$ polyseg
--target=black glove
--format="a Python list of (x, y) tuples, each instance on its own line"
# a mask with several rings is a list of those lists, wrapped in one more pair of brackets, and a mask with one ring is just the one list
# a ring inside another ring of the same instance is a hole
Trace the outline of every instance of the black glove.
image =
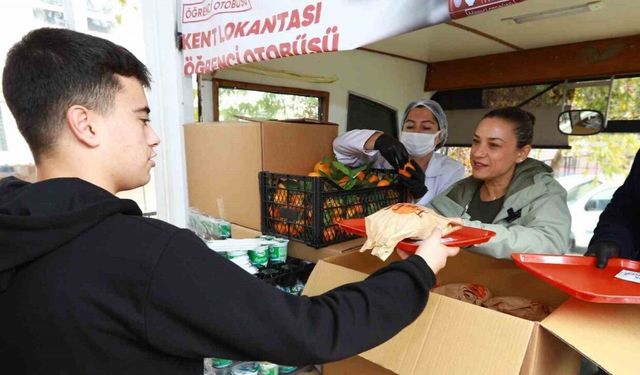
[(408, 153), (404, 145), (399, 141), (391, 136), (382, 133), (376, 140), (374, 144), (374, 148), (379, 151), (384, 158), (392, 165), (394, 169), (398, 169), (404, 165), (409, 159)]
[(415, 160), (411, 159), (410, 161), (410, 165), (403, 169), (410, 174), (410, 177), (407, 177), (401, 174), (398, 174), (399, 182), (409, 190), (414, 199), (419, 199), (427, 193), (428, 189), (425, 185), (425, 175), (423, 170)]
[(606, 268), (608, 261), (608, 259), (614, 257), (618, 257), (620, 253), (620, 249), (616, 243), (611, 241), (601, 241), (590, 245), (587, 252), (584, 254), (587, 256), (595, 256), (597, 259), (597, 268)]

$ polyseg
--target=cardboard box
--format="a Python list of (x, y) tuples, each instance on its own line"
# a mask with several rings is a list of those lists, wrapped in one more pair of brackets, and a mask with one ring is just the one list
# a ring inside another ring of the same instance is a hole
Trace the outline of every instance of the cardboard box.
[(342, 254), (351, 251), (355, 251), (359, 250), (366, 240), (363, 238), (357, 238), (352, 240), (330, 245), (322, 248), (314, 248), (306, 245), (300, 242), (291, 240), (288, 246), (288, 255), (295, 258), (302, 259), (315, 263), (322, 259)]
[[(590, 303), (569, 299), (567, 295), (518, 268), (510, 260), (497, 260), (462, 250), (460, 255), (449, 260), (446, 268), (437, 277), (442, 284), (457, 282), (471, 282), (485, 285), (497, 296), (520, 296), (543, 302), (558, 308), (542, 322), (533, 322), (439, 295), (431, 294), (427, 306), (419, 318), (387, 342), (360, 355), (365, 361), (358, 361), (359, 370), (354, 368), (354, 362), (350, 361), (341, 368), (343, 361), (329, 365), (325, 374), (361, 373), (384, 374), (383, 368), (398, 374), (577, 374), (579, 370), (579, 352), (613, 374), (636, 374), (637, 351), (640, 346), (640, 305), (610, 305)], [(346, 283), (361, 280), (385, 264), (369, 254), (354, 252), (319, 261), (306, 285), (305, 294), (316, 295)]]
[(342, 375), (346, 374), (361, 375), (393, 375), (393, 372), (377, 365), (359, 356), (355, 356), (341, 361), (324, 364), (322, 367), (322, 375)]
[(231, 238), (236, 239), (256, 238), (262, 234), (261, 232), (250, 228), (245, 227), (232, 223), (231, 224)]
[(261, 230), (258, 172), (263, 170), (272, 172), (305, 175), (312, 170), (315, 163), (323, 157), (333, 155), (332, 143), (337, 134), (337, 124), (301, 124), (266, 121), (268, 122), (229, 122), (190, 124), (184, 126), (185, 143), (189, 198), (189, 205), (197, 208), (214, 217), (222, 217), (233, 223), (257, 230)]

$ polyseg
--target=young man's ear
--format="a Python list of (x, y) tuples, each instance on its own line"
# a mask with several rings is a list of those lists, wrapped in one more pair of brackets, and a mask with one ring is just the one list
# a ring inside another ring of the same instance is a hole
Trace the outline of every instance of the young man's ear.
[(96, 133), (96, 129), (91, 122), (91, 111), (83, 106), (77, 105), (73, 105), (66, 111), (66, 122), (69, 129), (75, 138), (80, 142), (89, 147), (97, 147), (99, 144), (99, 139)]

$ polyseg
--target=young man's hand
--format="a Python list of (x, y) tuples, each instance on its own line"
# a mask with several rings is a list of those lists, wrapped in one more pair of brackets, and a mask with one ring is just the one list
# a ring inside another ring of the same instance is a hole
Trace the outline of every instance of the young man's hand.
[(597, 258), (596, 267), (599, 268), (606, 268), (609, 258), (618, 257), (620, 253), (620, 249), (616, 243), (611, 241), (601, 241), (593, 244), (589, 246), (588, 250), (585, 254), (585, 256), (594, 256)]
[(459, 247), (450, 247), (446, 246), (441, 243), (442, 231), (440, 228), (435, 228), (429, 237), (426, 238), (418, 248), (415, 254), (423, 258), (435, 274), (445, 267), (447, 258), (451, 256), (457, 255), (459, 251)]
[(409, 160), (409, 155), (404, 145), (399, 141), (393, 137), (383, 133), (379, 135), (374, 144), (374, 149), (378, 150), (383, 157), (391, 164), (394, 169), (401, 167)]

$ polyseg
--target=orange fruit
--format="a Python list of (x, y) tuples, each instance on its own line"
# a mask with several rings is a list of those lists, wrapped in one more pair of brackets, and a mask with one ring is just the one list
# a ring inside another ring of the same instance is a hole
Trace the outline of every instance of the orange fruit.
[(365, 173), (362, 171), (360, 171), (356, 176), (357, 179), (361, 181), (365, 179)]
[(283, 235), (287, 235), (288, 233), (288, 227), (286, 223), (280, 222), (275, 222), (274, 225), (274, 229), (276, 232), (277, 233)]
[(321, 177), (320, 173), (318, 172), (313, 171), (313, 172), (308, 173), (308, 176), (313, 177)]
[(292, 236), (298, 236), (303, 232), (304, 228), (304, 226), (297, 224), (291, 224), (289, 230), (289, 235)]
[(399, 169), (399, 174), (409, 178), (412, 175), (406, 170), (409, 169), (415, 170), (415, 169), (413, 165), (412, 165), (410, 161), (409, 161), (402, 167), (404, 168)]
[(373, 174), (369, 176), (368, 181), (370, 183), (377, 183), (379, 180), (378, 176), (374, 174)]
[(280, 189), (280, 183), (275, 191), (274, 196), (274, 203), (281, 204), (286, 204), (288, 195), (288, 191), (284, 187)]
[(314, 169), (313, 172), (320, 174), (320, 172), (324, 173), (325, 175), (329, 175), (330, 173), (330, 165), (327, 163), (320, 161), (314, 165)]
[(332, 241), (335, 237), (335, 232), (333, 228), (329, 227), (323, 230), (323, 240), (326, 241)]
[(354, 218), (358, 218), (363, 216), (364, 210), (363, 206), (360, 204), (356, 204), (356, 205), (346, 208), (346, 217), (347, 219)]
[(288, 202), (290, 206), (302, 206), (303, 201), (305, 196), (301, 193), (295, 192), (290, 192), (288, 196)]
[(364, 213), (364, 209), (362, 205), (361, 204), (357, 204), (353, 206), (353, 210), (354, 209), (356, 215), (360, 215)]
[(338, 182), (338, 184), (340, 187), (344, 187), (349, 180), (349, 177), (347, 176), (343, 176)]
[(280, 216), (280, 212), (279, 207), (274, 206), (272, 205), (268, 205), (267, 209), (268, 213), (268, 216), (272, 218), (279, 218)]
[(386, 179), (383, 179), (379, 181), (376, 186), (378, 187), (382, 187), (391, 185), (391, 183), (390, 181)]

